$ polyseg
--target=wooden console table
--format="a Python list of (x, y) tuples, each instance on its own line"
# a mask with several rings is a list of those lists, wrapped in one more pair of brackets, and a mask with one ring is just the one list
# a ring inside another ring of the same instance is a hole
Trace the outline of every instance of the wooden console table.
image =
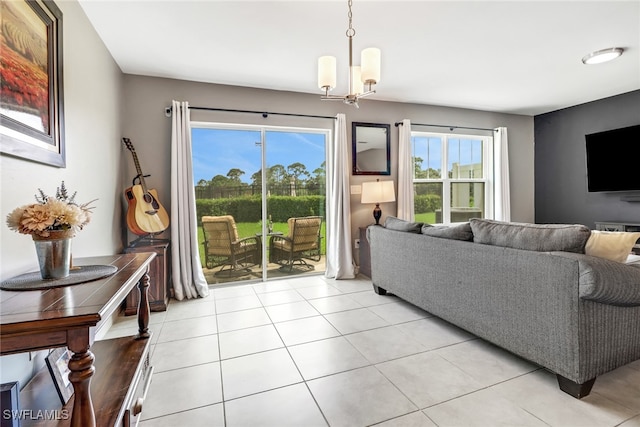
[[(127, 426), (136, 421), (142, 405), (141, 399), (136, 397), (140, 389), (138, 385), (144, 369), (150, 375), (148, 361), (149, 338), (148, 323), (150, 317), (147, 293), (149, 282), (148, 269), (156, 253), (136, 253), (110, 256), (74, 259), (74, 265), (115, 265), (119, 270), (111, 276), (86, 283), (44, 290), (16, 291), (0, 290), (0, 323), (1, 355), (66, 346), (73, 354), (69, 363), (69, 379), (73, 385), (74, 395), (64, 407), (57, 400), (57, 409), (71, 416), (64, 419), (38, 422), (38, 425), (85, 427), (121, 425)], [(141, 294), (138, 316), (139, 333), (135, 336), (95, 342), (94, 347), (91, 329), (102, 319), (110, 317), (137, 283)], [(49, 408), (24, 407), (20, 409), (53, 409)], [(39, 406), (43, 400), (33, 399)], [(94, 353), (97, 361), (94, 365)]]

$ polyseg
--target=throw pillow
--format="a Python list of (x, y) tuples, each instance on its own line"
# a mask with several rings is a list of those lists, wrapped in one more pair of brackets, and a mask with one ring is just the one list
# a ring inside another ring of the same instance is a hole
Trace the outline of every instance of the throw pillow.
[(473, 234), (469, 223), (464, 223), (453, 226), (433, 226), (426, 224), (422, 226), (421, 233), (428, 236), (451, 239), (466, 241), (473, 241)]
[(512, 248), (517, 249), (546, 252), (551, 251), (561, 251), (579, 253), (584, 253), (586, 243), (590, 234), (590, 229), (583, 225), (559, 224), (537, 224), (505, 222), (485, 219), (471, 219), (470, 223), (473, 233), (473, 240), (478, 243)]
[(625, 262), (633, 247), (637, 240), (640, 239), (640, 233), (636, 232), (615, 232), (597, 231), (595, 230), (591, 232), (591, 236), (588, 240), (586, 245), (585, 252), (588, 255), (604, 258), (623, 263)]
[(420, 233), (423, 223), (411, 222), (394, 217), (388, 216), (385, 221), (385, 228), (397, 231), (409, 232), (414, 233)]

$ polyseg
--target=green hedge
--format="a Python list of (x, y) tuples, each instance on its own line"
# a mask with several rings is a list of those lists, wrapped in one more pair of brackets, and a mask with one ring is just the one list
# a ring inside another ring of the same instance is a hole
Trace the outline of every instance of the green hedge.
[(429, 195), (416, 195), (414, 198), (414, 209), (415, 213), (419, 213), (434, 212), (438, 209), (442, 209), (442, 201), (440, 196), (431, 194)]
[[(233, 215), (236, 223), (245, 222), (258, 222), (261, 218), (261, 198), (257, 196), (242, 196), (244, 197), (209, 199), (196, 199), (197, 222), (201, 225), (201, 216), (207, 216)], [(289, 217), (320, 216), (325, 217), (325, 196), (301, 196), (297, 197), (285, 196), (270, 196), (267, 200), (267, 210), (273, 222), (286, 222)]]

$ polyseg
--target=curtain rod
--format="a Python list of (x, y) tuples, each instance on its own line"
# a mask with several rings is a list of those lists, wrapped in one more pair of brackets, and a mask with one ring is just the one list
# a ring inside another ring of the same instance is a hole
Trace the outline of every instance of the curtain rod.
[[(468, 127), (460, 126), (445, 125), (429, 124), (411, 123), (412, 126), (418, 126), (435, 127), (439, 127), (448, 128), (452, 131), (455, 129), (482, 130), (483, 131), (491, 131), (493, 132), (498, 130), (494, 129), (486, 128)], [(402, 125), (404, 124), (400, 121), (401, 122), (395, 122), (395, 127), (399, 127), (397, 126)]]
[[(327, 119), (336, 119), (335, 116), (306, 115), (306, 114), (289, 113), (269, 112), (265, 111), (245, 110), (204, 107), (189, 106), (188, 108), (192, 110), (220, 111), (223, 112), (246, 113), (257, 114), (261, 114), (264, 119), (271, 115), (291, 116), (298, 117), (316, 118)], [(165, 116), (170, 117), (172, 113), (172, 106), (165, 107)]]

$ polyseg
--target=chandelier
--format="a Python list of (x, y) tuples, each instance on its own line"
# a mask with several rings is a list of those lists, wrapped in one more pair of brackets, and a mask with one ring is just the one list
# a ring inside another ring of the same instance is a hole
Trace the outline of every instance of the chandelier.
[(333, 56), (323, 56), (318, 59), (318, 87), (324, 91), (321, 100), (340, 100), (347, 104), (352, 105), (358, 108), (358, 100), (377, 92), (371, 88), (380, 81), (380, 62), (381, 54), (379, 49), (375, 48), (368, 48), (363, 50), (361, 54), (361, 66), (353, 66), (352, 40), (356, 33), (352, 23), (352, 0), (348, 0), (348, 28), (345, 33), (348, 39), (349, 61), (349, 90), (348, 94), (343, 96), (329, 95), (329, 93), (336, 85), (336, 58)]

